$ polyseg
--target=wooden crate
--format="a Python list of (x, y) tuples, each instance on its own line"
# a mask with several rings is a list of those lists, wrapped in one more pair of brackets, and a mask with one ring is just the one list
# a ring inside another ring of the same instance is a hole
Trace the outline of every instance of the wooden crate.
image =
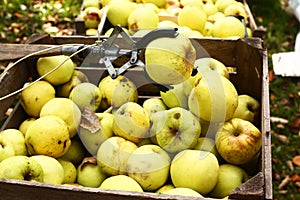
[[(251, 10), (246, 0), (239, 0), (237, 1), (243, 2), (244, 5), (247, 13), (249, 17), (249, 27), (252, 31), (253, 35), (253, 37), (256, 37), (263, 38), (266, 32), (266, 28), (262, 26), (259, 26), (257, 25)], [(83, 20), (78, 17), (76, 18), (75, 19), (75, 24), (76, 34), (79, 35), (85, 35), (86, 33), (86, 28)], [(103, 34), (109, 29), (113, 27), (109, 21), (107, 19), (105, 15), (104, 17), (105, 23), (98, 27), (99, 30), (101, 35), (105, 35)], [(161, 21), (165, 19), (177, 22), (177, 18), (176, 17), (166, 16), (159, 16), (160, 21)]]
[[(261, 38), (249, 38), (247, 39), (193, 39), (192, 41), (197, 48), (197, 58), (210, 56), (219, 60), (227, 66), (234, 68), (235, 72), (230, 74), (230, 79), (235, 86), (239, 94), (248, 94), (259, 100), (261, 104), (260, 116), (257, 125), (263, 134), (261, 158), (257, 169), (251, 178), (233, 191), (230, 195), (230, 199), (239, 199), (244, 200), (263, 199), (272, 200), (271, 144), (269, 102), (268, 68), (267, 57), (267, 51), (263, 46)], [(49, 200), (64, 200), (66, 197), (75, 200), (86, 199), (90, 200), (97, 199), (114, 199), (131, 200), (135, 199), (139, 200), (146, 199), (152, 200), (159, 199), (206, 199), (204, 198), (197, 198), (167, 195), (161, 195), (149, 192), (139, 193), (120, 191), (105, 191), (97, 188), (79, 187), (73, 187), (61, 185), (54, 185), (34, 182), (0, 179), (0, 191), (2, 195), (1, 199), (6, 200), (22, 199), (25, 200), (42, 199)], [(22, 87), (29, 77), (36, 78), (35, 65), (37, 58), (28, 58), (18, 64), (10, 70), (7, 76), (3, 77), (0, 83), (0, 97)], [(72, 36), (66, 37), (46, 37), (35, 41), (34, 43), (45, 44), (53, 44), (57, 45), (74, 43), (81, 44), (93, 44), (97, 38), (95, 37)], [(23, 120), (27, 117), (24, 111), (18, 102), (13, 111), (2, 127), (2, 130), (8, 128), (17, 128)], [(104, 68), (84, 68), (86, 73), (92, 82), (97, 83), (103, 74)], [(126, 73), (130, 78), (143, 82), (144, 78), (142, 70), (133, 68)], [(0, 111), (2, 117), (5, 111), (17, 97), (16, 95), (6, 100), (1, 102)], [(117, 38), (117, 42), (123, 49), (127, 47), (123, 40)], [(91, 67), (96, 63), (91, 62)], [(20, 51), (27, 50), (20, 48)], [(140, 77), (136, 79), (133, 77)]]

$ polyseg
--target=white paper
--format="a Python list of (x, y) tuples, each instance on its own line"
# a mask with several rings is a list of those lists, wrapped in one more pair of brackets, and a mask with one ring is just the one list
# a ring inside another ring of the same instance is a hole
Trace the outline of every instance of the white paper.
[(272, 60), (274, 73), (277, 75), (288, 76), (296, 77), (300, 77), (300, 52), (299, 52), (293, 51), (295, 52), (289, 52), (277, 53), (272, 55)]

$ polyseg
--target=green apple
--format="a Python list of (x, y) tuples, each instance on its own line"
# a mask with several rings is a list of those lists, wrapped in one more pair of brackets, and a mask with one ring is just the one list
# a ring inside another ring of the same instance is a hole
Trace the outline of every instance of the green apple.
[[(72, 60), (71, 60), (69, 56), (62, 55), (58, 55), (56, 56), (40, 57), (37, 61), (37, 71), (40, 76), (42, 76), (46, 75), (44, 79), (50, 83), (55, 86), (63, 84), (69, 81), (71, 78), (73, 74), (75, 67), (74, 69), (74, 64)], [(49, 74), (48, 73), (53, 70), (55, 70)], [(59, 67), (56, 69), (54, 68)]]
[(64, 179), (64, 170), (62, 166), (58, 161), (58, 160), (52, 157), (44, 155), (33, 155), (35, 156), (31, 156), (30, 158), (36, 161), (40, 164), (43, 169), (44, 174), (44, 178), (43, 182), (45, 183), (54, 184), (62, 184)]
[(19, 130), (19, 132), (20, 130), (25, 137), (26, 132), (28, 128), (31, 124), (32, 122), (36, 120), (36, 118), (32, 117), (30, 117), (28, 118), (21, 122), (21, 123), (18, 128)]
[(152, 125), (150, 129), (150, 137), (155, 135), (158, 145), (168, 152), (174, 153), (185, 149), (192, 148), (196, 144), (201, 132), (201, 127), (199, 121), (199, 119), (194, 116), (191, 112), (183, 108), (179, 107), (175, 107), (165, 111), (160, 111), (156, 113), (151, 116), (151, 123)]
[(201, 194), (194, 190), (190, 188), (180, 187), (176, 187), (178, 188), (174, 188), (166, 191), (167, 192), (165, 192), (161, 194), (177, 195), (183, 196), (198, 197), (204, 197)]
[(250, 122), (239, 118), (232, 118), (232, 119), (224, 123), (217, 133), (215, 139), (217, 149), (220, 154), (227, 162), (232, 164), (241, 165), (246, 163), (253, 159), (261, 149), (262, 143), (262, 134), (259, 129)]
[(218, 38), (233, 38), (231, 37), (243, 38), (245, 35), (245, 27), (243, 23), (237, 18), (233, 16), (226, 16), (215, 21), (214, 24), (212, 32), (212, 36)]
[(209, 193), (209, 196), (215, 198), (223, 198), (229, 195), (231, 191), (232, 191), (243, 183), (248, 180), (249, 177), (245, 170), (238, 166), (231, 164), (221, 164), (219, 168), (219, 174), (218, 181), (216, 185), (213, 190)]
[(88, 78), (82, 71), (75, 69), (70, 80), (64, 84), (60, 85), (59, 84), (56, 88), (56, 92), (58, 97), (66, 97), (68, 98), (72, 89), (77, 85), (80, 83), (85, 82), (89, 82), (89, 80)]
[(0, 178), (12, 179), (19, 180), (24, 180), (36, 182), (43, 182), (44, 178), (44, 174), (42, 166), (36, 161), (26, 156), (20, 155), (18, 156), (14, 156), (7, 158), (4, 160), (0, 162)]
[(115, 135), (121, 136), (122, 137), (135, 143), (139, 143), (143, 138), (145, 138), (148, 132), (150, 125), (150, 119), (147, 113), (143, 107), (137, 103), (135, 102), (128, 102), (126, 103), (125, 103), (120, 107), (113, 113), (114, 117), (114, 121), (112, 129)]
[(114, 79), (109, 76), (107, 76), (100, 80), (98, 86), (103, 95), (102, 98), (103, 96), (100, 106), (100, 110), (104, 110), (112, 106), (115, 108), (117, 108), (127, 102), (136, 102), (138, 101), (138, 97), (137, 88), (135, 84), (135, 83), (125, 76), (120, 75)]
[(152, 144), (147, 144), (149, 145), (144, 145), (139, 147), (131, 153), (128, 159), (126, 168), (128, 172), (128, 176), (134, 179), (140, 184), (144, 191), (154, 191), (156, 190), (165, 184), (169, 176), (169, 172), (171, 160), (167, 152), (163, 150), (160, 146)]
[(173, 88), (165, 92), (161, 91), (160, 90), (160, 95), (162, 100), (167, 107), (170, 108), (178, 107), (187, 108), (188, 106), (188, 98), (185, 94), (183, 89), (183, 85), (181, 82), (180, 84), (174, 85), (173, 84)]
[(167, 192), (169, 190), (175, 188), (175, 186), (174, 185), (169, 183), (170, 184), (166, 184), (161, 187), (157, 190), (155, 192), (159, 194), (163, 194)]
[(207, 151), (195, 150), (188, 149), (182, 151), (175, 155), (172, 161), (170, 169), (170, 175), (173, 183), (175, 187), (185, 187), (190, 188), (196, 191), (202, 195), (206, 195), (214, 188), (217, 183), (218, 179), (219, 166), (218, 161), (215, 155)]
[(12, 128), (8, 128), (0, 132), (0, 138), (2, 138), (4, 142), (5, 141), (10, 142), (13, 147), (16, 156), (17, 155), (26, 155), (28, 154), (27, 149), (25, 142), (25, 138), (22, 132), (17, 129)]
[(71, 184), (76, 182), (77, 176), (77, 170), (74, 164), (69, 160), (63, 158), (59, 158), (57, 159), (59, 163), (60, 163), (63, 168), (64, 172), (63, 184)]
[(94, 113), (96, 112), (87, 108), (82, 112), (81, 125), (80, 123), (78, 134), (82, 142), (91, 155), (96, 155), (99, 147), (106, 139), (112, 136), (113, 136), (112, 128), (114, 120), (113, 114), (109, 113)]
[(42, 155), (46, 155), (57, 158), (63, 156), (68, 150), (71, 144), (68, 127), (64, 120), (59, 117), (50, 115), (48, 116), (40, 117), (31, 124), (27, 131), (25, 136), (25, 140), (28, 152), (31, 155), (41, 154)]
[(152, 9), (147, 8), (144, 6), (140, 6), (133, 10), (128, 17), (128, 29), (133, 32), (137, 30), (148, 29), (152, 30), (158, 28), (159, 18), (156, 12)]
[(146, 112), (147, 112), (148, 116), (151, 116), (152, 114), (162, 110), (166, 110), (167, 108), (163, 101), (161, 100), (163, 99), (157, 98), (151, 97), (153, 98), (149, 98), (144, 101), (142, 105)]
[(83, 159), (88, 153), (84, 146), (83, 145), (79, 137), (78, 136), (74, 136), (76, 137), (71, 138), (71, 144), (68, 150), (61, 158), (63, 158), (70, 161), (76, 166), (77, 166), (81, 163)]
[(225, 78), (225, 77), (213, 72), (207, 72), (201, 79), (198, 83), (192, 90), (188, 100), (188, 104), (189, 108), (193, 114), (200, 118), (209, 122), (222, 122), (227, 121), (231, 119), (237, 107), (238, 103), (238, 94), (236, 89), (229, 79)]
[(115, 175), (107, 178), (103, 181), (99, 188), (109, 190), (117, 190), (126, 191), (139, 192), (143, 192), (143, 190), (141, 186), (132, 178), (128, 176), (124, 175)]
[(39, 117), (39, 114), (42, 107), (46, 102), (55, 97), (55, 90), (54, 88), (49, 82), (41, 80), (42, 81), (38, 81), (31, 85), (31, 86), (27, 87), (29, 83), (25, 83), (24, 85), (25, 89), (21, 92), (20, 99), (21, 104), (27, 114), (31, 117)]
[(145, 68), (146, 72), (150, 79), (157, 83), (162, 84), (175, 85), (180, 83), (188, 79), (191, 75), (193, 70), (193, 66), (196, 58), (196, 51), (193, 45), (188, 37), (180, 33), (177, 37), (173, 38), (164, 37), (156, 39), (150, 42), (147, 47), (145, 51)]
[(8, 140), (2, 137), (0, 137), (0, 162), (5, 159), (9, 157), (15, 156), (15, 152), (14, 147)]
[(97, 163), (97, 159), (94, 157), (87, 157), (83, 159), (82, 163), (78, 166), (77, 171), (77, 183), (83, 186), (87, 187), (91, 187), (95, 188), (99, 187), (104, 180), (107, 176), (108, 175), (104, 173), (98, 165)]
[(193, 6), (185, 6), (179, 11), (178, 16), (178, 25), (181, 26), (186, 26), (192, 29), (192, 30), (196, 30), (202, 33), (203, 30), (205, 26), (205, 24), (207, 20), (207, 16), (203, 8), (201, 8)]
[(89, 82), (84, 82), (75, 86), (71, 91), (69, 97), (80, 109), (81, 110), (82, 110), (86, 107), (90, 108), (94, 110), (97, 110), (101, 102), (102, 98), (102, 93), (100, 89), (94, 84)]
[(100, 146), (97, 152), (97, 162), (103, 172), (110, 175), (115, 175), (122, 174), (126, 175), (127, 173), (126, 167), (127, 161), (132, 152), (136, 149), (137, 149), (137, 145), (134, 143), (121, 137), (117, 136), (113, 136), (104, 141)]
[(260, 104), (256, 99), (249, 95), (245, 94), (242, 94), (238, 96), (238, 106), (233, 116), (235, 118), (239, 118), (250, 121), (251, 123), (255, 123), (256, 119), (257, 121), (258, 113), (259, 115)]
[(195, 61), (195, 65), (194, 65), (198, 72), (202, 74), (203, 77), (207, 72), (215, 72), (222, 76), (229, 79), (229, 72), (226, 67), (222, 62), (217, 59), (209, 57), (203, 57), (205, 58), (200, 58)]
[(42, 108), (40, 112), (40, 117), (51, 115), (57, 116), (64, 120), (68, 127), (70, 138), (74, 137), (77, 133), (77, 129), (80, 123), (81, 117), (81, 111), (79, 108), (71, 99), (63, 97), (55, 97), (47, 102)]

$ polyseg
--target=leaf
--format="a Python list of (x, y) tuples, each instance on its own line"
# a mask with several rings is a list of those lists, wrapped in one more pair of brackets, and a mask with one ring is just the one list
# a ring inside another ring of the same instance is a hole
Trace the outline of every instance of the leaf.
[(297, 155), (293, 157), (292, 162), (296, 165), (300, 167), (300, 155)]
[(270, 121), (273, 123), (278, 123), (287, 124), (288, 122), (288, 120), (283, 118), (277, 117), (270, 117)]
[(291, 176), (290, 179), (292, 182), (299, 182), (300, 180), (300, 175), (296, 174), (295, 174)]
[(279, 185), (278, 188), (280, 190), (287, 185), (290, 181), (290, 177), (288, 176), (286, 176)]
[(99, 120), (97, 116), (93, 110), (87, 107), (85, 107), (82, 113), (80, 126), (88, 130), (92, 133), (95, 133), (101, 129), (101, 126)]
[(272, 134), (279, 140), (284, 143), (289, 143), (290, 142), (287, 136), (283, 135), (277, 133), (272, 130), (271, 129)]

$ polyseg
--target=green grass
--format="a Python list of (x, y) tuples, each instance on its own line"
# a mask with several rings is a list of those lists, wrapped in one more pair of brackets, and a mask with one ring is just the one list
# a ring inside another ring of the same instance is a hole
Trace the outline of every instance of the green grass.
[[(292, 128), (292, 123), (296, 118), (300, 118), (300, 100), (299, 96), (300, 88), (300, 78), (274, 76), (274, 79), (271, 80), (269, 84), (270, 94), (270, 111), (271, 117), (279, 117), (287, 120), (287, 123), (277, 122), (271, 122), (272, 136), (272, 159), (273, 181), (273, 193), (274, 199), (300, 199), (300, 185), (294, 181), (288, 181), (288, 183), (282, 187), (280, 185), (287, 176), (291, 177), (292, 176), (300, 173), (300, 168), (294, 164), (290, 165), (289, 164), (295, 155), (300, 155), (300, 137), (298, 132), (300, 127)], [(262, 25), (268, 29), (264, 38), (264, 44), (268, 51), (269, 69), (271, 73), (273, 69), (271, 57), (273, 53), (293, 51), (294, 47), (295, 37), (298, 31), (299, 23), (294, 16), (290, 16), (282, 8), (282, 1), (278, 0), (266, 0), (262, 1), (256, 0), (250, 0), (247, 2), (251, 5), (252, 12), (256, 19), (257, 25)]]

